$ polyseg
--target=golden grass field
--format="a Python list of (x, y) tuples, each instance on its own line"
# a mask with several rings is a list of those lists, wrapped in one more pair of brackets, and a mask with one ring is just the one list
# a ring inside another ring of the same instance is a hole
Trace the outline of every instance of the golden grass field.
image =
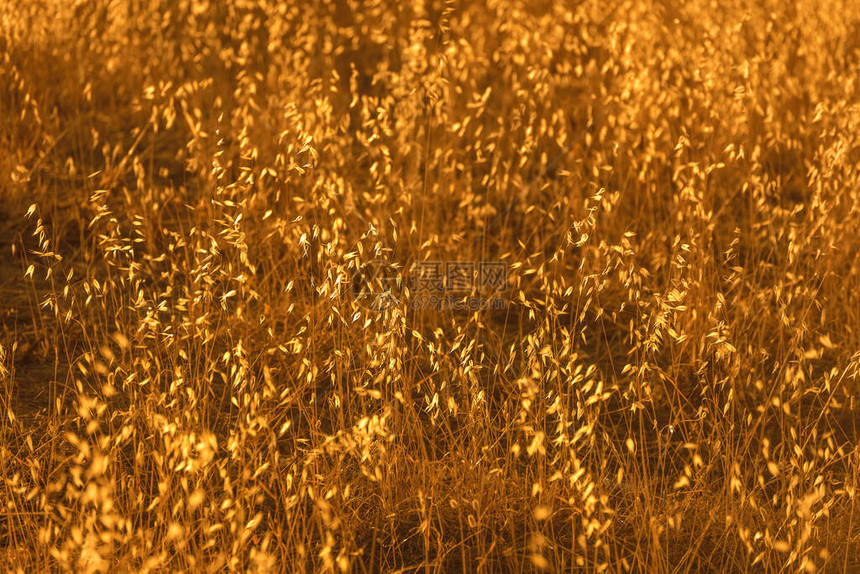
[[(0, 570), (14, 572), (820, 572), (860, 572), (860, 89), (860, 3), (856, 0), (452, 0), (380, 1), (338, 0), (0, 0)], [(426, 305), (432, 264), (504, 268), (503, 282), (455, 290), (449, 274), (431, 288), (448, 304)], [(500, 304), (473, 309), (455, 303), (487, 299)]]

